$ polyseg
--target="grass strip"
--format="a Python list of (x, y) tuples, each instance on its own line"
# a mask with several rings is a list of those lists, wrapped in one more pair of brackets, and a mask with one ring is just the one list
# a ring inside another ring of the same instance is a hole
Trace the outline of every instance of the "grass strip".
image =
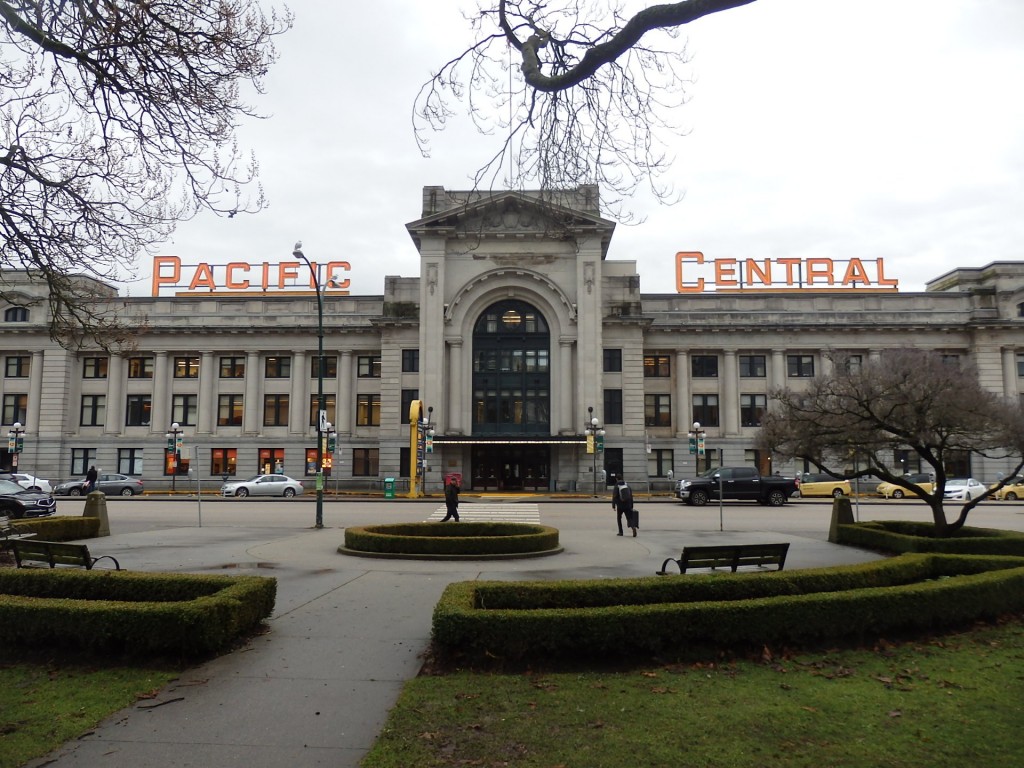
[(407, 684), (380, 737), (362, 764), (364, 768), (426, 768), (451, 765), (583, 768), (634, 766), (729, 766), (733, 768), (931, 768), (937, 765), (971, 765), (995, 768), (1024, 765), (1024, 743), (1019, 736), (1024, 717), (1024, 621), (1017, 617), (994, 624), (978, 624), (962, 632), (898, 643), (880, 641), (871, 648), (825, 650), (773, 657), (766, 649), (762, 659), (662, 665), (612, 672), (456, 673), (421, 677)]

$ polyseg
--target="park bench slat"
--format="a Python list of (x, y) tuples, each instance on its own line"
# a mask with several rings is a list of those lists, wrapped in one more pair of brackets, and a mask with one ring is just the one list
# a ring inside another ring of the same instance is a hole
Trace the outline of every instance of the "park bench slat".
[(735, 573), (739, 567), (755, 567), (762, 568), (775, 564), (778, 570), (783, 570), (790, 543), (767, 544), (716, 545), (689, 547), (683, 548), (680, 558), (669, 558), (664, 561), (657, 575), (668, 575), (667, 565), (675, 561), (681, 574), (694, 569), (711, 569), (728, 568)]
[(29, 563), (43, 563), (54, 569), (58, 565), (79, 566), (90, 570), (98, 562), (105, 559), (111, 560), (114, 564), (116, 570), (121, 570), (118, 562), (113, 556), (105, 555), (98, 557), (94, 557), (90, 554), (87, 545), (26, 539), (19, 539), (10, 541), (10, 547), (13, 552), (18, 567), (25, 567)]

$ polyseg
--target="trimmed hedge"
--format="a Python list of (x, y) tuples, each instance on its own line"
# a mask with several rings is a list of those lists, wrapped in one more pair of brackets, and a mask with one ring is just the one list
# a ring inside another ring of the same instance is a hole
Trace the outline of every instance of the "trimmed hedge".
[(937, 552), (967, 554), (1024, 556), (1024, 534), (993, 529), (962, 527), (954, 537), (934, 537), (934, 525), (929, 523), (902, 521), (873, 521), (837, 526), (839, 544), (895, 553), (920, 552)]
[(376, 553), (424, 555), (456, 555), (461, 556), (513, 554), (543, 552), (556, 549), (559, 545), (559, 530), (548, 526), (506, 522), (476, 522), (434, 523), (406, 523), (345, 528), (345, 547), (350, 550)]
[(830, 641), (893, 631), (933, 628), (1024, 609), (1024, 558), (1012, 558), (912, 554), (880, 562), (847, 567), (763, 574), (705, 574), (670, 578), (651, 577), (601, 582), (547, 582), (539, 583), (463, 582), (449, 585), (435, 609), (433, 619), (434, 648), (440, 655), (481, 663), (497, 660), (538, 661), (554, 658), (607, 658), (628, 651), (631, 656), (684, 655), (695, 648)]
[(219, 576), (66, 569), (0, 569), (0, 643), (34, 647), (73, 647), (95, 652), (119, 652), (141, 656), (165, 654), (195, 657), (222, 651), (238, 638), (254, 630), (273, 610), (276, 598), (276, 579), (254, 576)]
[(25, 518), (11, 521), (12, 528), (21, 533), (35, 532), (39, 539), (47, 541), (72, 541), (82, 539), (96, 538), (99, 533), (100, 521), (99, 517), (67, 516), (52, 516), (43, 518)]

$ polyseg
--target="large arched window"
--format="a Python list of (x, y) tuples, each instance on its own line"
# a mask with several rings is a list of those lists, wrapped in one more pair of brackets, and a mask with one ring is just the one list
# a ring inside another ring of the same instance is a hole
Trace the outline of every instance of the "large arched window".
[(473, 335), (473, 429), (475, 434), (486, 433), (517, 435), (550, 435), (550, 335), (546, 321), (534, 307), (520, 300), (504, 300), (487, 307), (477, 321)]

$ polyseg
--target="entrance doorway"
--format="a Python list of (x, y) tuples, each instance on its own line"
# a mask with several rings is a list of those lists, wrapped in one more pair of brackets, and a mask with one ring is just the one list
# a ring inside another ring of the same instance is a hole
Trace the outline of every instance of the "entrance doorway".
[(491, 490), (504, 491), (545, 491), (549, 490), (550, 464), (550, 447), (542, 445), (527, 445), (503, 444), (474, 446), (471, 455), (471, 467), (472, 489), (479, 491)]

